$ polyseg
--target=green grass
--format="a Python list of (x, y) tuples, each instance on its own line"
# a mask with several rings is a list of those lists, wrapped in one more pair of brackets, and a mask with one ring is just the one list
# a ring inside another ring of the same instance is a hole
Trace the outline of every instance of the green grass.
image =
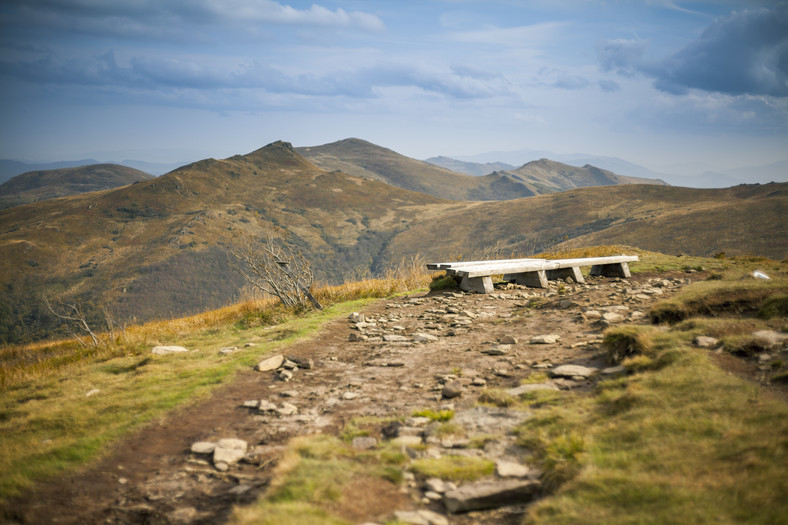
[[(12, 495), (40, 480), (48, 479), (60, 473), (83, 465), (100, 454), (108, 444), (126, 435), (134, 429), (178, 406), (199, 401), (219, 385), (232, 379), (239, 370), (249, 369), (266, 355), (316, 333), (325, 322), (358, 309), (367, 301), (352, 301), (301, 317), (294, 318), (275, 328), (258, 327), (246, 330), (234, 325), (195, 331), (162, 343), (179, 344), (194, 350), (188, 353), (159, 356), (149, 354), (150, 346), (128, 349), (130, 355), (98, 359), (83, 358), (66, 366), (50, 367), (38, 377), (15, 382), (3, 389), (0, 406), (0, 498)], [(220, 347), (242, 346), (245, 341), (253, 341), (257, 345), (228, 355), (217, 354)], [(86, 398), (86, 392), (99, 389), (98, 394)]]
[(251, 506), (235, 508), (229, 522), (236, 525), (257, 524), (284, 524), (319, 523), (338, 524), (351, 523), (342, 519), (340, 510), (346, 497), (346, 487), (349, 483), (375, 479), (394, 488), (402, 479), (402, 471), (396, 464), (406, 460), (392, 462), (389, 447), (383, 447), (370, 451), (361, 452), (353, 450), (338, 438), (325, 434), (294, 438), (290, 443), (287, 452), (277, 465), (269, 489), (264, 496)]
[(428, 418), (432, 421), (448, 421), (452, 419), (455, 415), (453, 410), (440, 410), (436, 411), (431, 409), (424, 409), (416, 411), (411, 414), (415, 417), (424, 417)]
[(788, 460), (788, 408), (784, 403), (761, 395), (759, 387), (729, 374), (712, 363), (708, 351), (692, 347), (691, 338), (710, 327), (729, 334), (752, 328), (752, 319), (740, 320), (747, 328), (736, 327), (737, 320), (722, 320), (692, 319), (665, 331), (646, 326), (619, 328), (609, 331), (606, 341), (618, 341), (610, 334), (623, 334), (631, 340), (648, 340), (644, 353), (631, 354), (622, 361), (634, 374), (600, 382), (592, 395), (565, 397), (563, 402), (535, 407), (533, 417), (518, 428), (519, 443), (531, 449), (545, 471), (544, 484), (554, 494), (533, 505), (525, 524), (618, 523), (780, 523), (788, 514), (788, 478), (783, 469)]
[(414, 460), (409, 467), (412, 472), (427, 478), (438, 478), (457, 482), (468, 481), (473, 481), (493, 474), (495, 470), (495, 464), (487, 459), (476, 457), (452, 456), (445, 456), (438, 458), (426, 458)]

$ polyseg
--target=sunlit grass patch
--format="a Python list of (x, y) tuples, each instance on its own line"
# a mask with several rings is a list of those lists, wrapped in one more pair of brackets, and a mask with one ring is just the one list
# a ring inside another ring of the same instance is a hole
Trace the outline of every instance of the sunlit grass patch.
[[(249, 369), (265, 355), (316, 332), (326, 321), (358, 309), (361, 303), (349, 302), (307, 316), (291, 317), (290, 322), (274, 328), (263, 327), (241, 330), (233, 323), (187, 332), (178, 338), (169, 331), (162, 332), (156, 342), (185, 345), (191, 352), (160, 356), (149, 354), (153, 343), (131, 348), (112, 357), (81, 356), (79, 360), (60, 366), (43, 365), (44, 371), (30, 371), (5, 385), (0, 403), (0, 495), (8, 496), (33, 483), (81, 465), (97, 455), (106, 445), (176, 406), (200, 400), (219, 385), (231, 379), (239, 369)], [(236, 352), (226, 355), (217, 353), (220, 347), (240, 346)], [(244, 348), (242, 342), (253, 340), (256, 346)], [(276, 337), (275, 332), (286, 334), (284, 338)]]
[(416, 459), (410, 464), (409, 469), (413, 472), (426, 478), (439, 478), (445, 480), (458, 482), (463, 481), (473, 481), (493, 474), (495, 470), (495, 464), (491, 461), (487, 459), (476, 457), (454, 456), (444, 456), (440, 458), (428, 458)]
[(336, 437), (325, 435), (295, 437), (289, 444), (287, 451), (275, 469), (268, 491), (252, 506), (234, 508), (230, 521), (233, 524), (283, 523), (301, 523), (301, 513), (305, 512), (304, 523), (328, 523), (332, 524), (347, 523), (337, 509), (341, 509), (349, 496), (347, 487), (354, 483), (382, 483), (393, 491), (402, 479), (402, 470), (391, 460), (386, 447), (370, 451), (356, 451)]
[(519, 428), (520, 444), (532, 448), (545, 467), (547, 485), (557, 492), (536, 504), (525, 523), (698, 523), (711, 521), (727, 523), (773, 523), (778, 516), (788, 515), (788, 504), (784, 497), (788, 482), (782, 468), (788, 457), (788, 409), (785, 404), (760, 397), (758, 388), (723, 372), (710, 362), (707, 352), (690, 347), (686, 334), (662, 333), (654, 334), (652, 360), (661, 361), (665, 352), (673, 355), (666, 365), (656, 368), (647, 366), (632, 375), (599, 383), (595, 395), (567, 406), (547, 406), (535, 411), (535, 415)]

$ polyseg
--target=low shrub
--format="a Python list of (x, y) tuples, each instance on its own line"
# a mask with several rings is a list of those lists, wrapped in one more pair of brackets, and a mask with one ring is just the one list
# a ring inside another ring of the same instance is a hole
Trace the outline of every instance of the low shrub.
[(612, 364), (619, 364), (627, 357), (637, 354), (647, 354), (653, 349), (653, 337), (655, 332), (655, 328), (644, 326), (622, 326), (609, 329), (605, 332), (602, 345), (607, 351), (608, 361)]

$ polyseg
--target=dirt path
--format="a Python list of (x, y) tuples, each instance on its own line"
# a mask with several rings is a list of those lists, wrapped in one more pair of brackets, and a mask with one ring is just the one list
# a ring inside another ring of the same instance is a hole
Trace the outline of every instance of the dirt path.
[[(494, 460), (517, 461), (517, 449), (505, 431), (522, 420), (525, 414), (487, 414), (475, 409), (478, 396), (486, 388), (511, 389), (535, 371), (544, 372), (561, 364), (574, 364), (602, 369), (608, 366), (598, 343), (604, 326), (598, 315), (619, 313), (618, 323), (637, 322), (647, 313), (650, 304), (669, 295), (698, 275), (639, 275), (627, 280), (596, 278), (583, 285), (554, 283), (544, 291), (511, 286), (488, 295), (447, 292), (405, 297), (377, 303), (365, 311), (361, 324), (342, 319), (330, 323), (313, 339), (293, 346), (286, 355), (315, 363), (312, 368), (295, 370), (291, 381), (280, 380), (274, 372), (245, 372), (206, 400), (174, 412), (117, 445), (110, 454), (86, 470), (39, 488), (6, 508), (5, 518), (11, 523), (147, 523), (222, 523), (235, 505), (251, 504), (263, 493), (286, 442), (296, 435), (321, 432), (336, 434), (355, 416), (408, 417), (421, 408), (437, 409), (451, 405), (468, 434), (497, 433), (501, 436), (483, 449), (463, 450), (462, 443), (443, 443), (433, 440), (425, 453), (440, 454), (447, 448), (467, 454), (481, 454)], [(415, 482), (401, 489), (385, 483), (375, 486), (360, 483), (354, 496), (336, 511), (352, 522), (385, 521), (396, 510), (417, 509), (425, 495)], [(249, 443), (250, 451), (245, 460), (221, 472), (200, 455), (190, 453), (191, 443), (237, 437)], [(511, 508), (451, 516), (451, 523), (520, 523), (524, 507)], [(298, 408), (296, 414), (284, 415), (242, 407), (249, 400), (266, 400), (280, 407), (286, 402)], [(548, 384), (560, 389), (589, 389), (596, 379), (552, 378)], [(557, 333), (561, 341), (551, 344), (530, 344), (531, 337)], [(461, 395), (446, 400), (444, 389), (450, 383)], [(435, 341), (413, 342), (416, 333), (436, 336)], [(421, 504), (425, 508), (445, 513), (440, 503)], [(382, 428), (372, 434), (384, 440)], [(509, 336), (517, 342), (501, 345)]]

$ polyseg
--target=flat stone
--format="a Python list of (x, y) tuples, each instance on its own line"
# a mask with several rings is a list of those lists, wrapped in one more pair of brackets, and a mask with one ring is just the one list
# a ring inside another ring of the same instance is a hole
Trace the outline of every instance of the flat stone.
[(239, 439), (220, 439), (213, 453), (213, 461), (215, 465), (223, 463), (229, 466), (236, 463), (245, 456), (248, 446), (246, 441)]
[(446, 492), (448, 489), (445, 482), (439, 478), (429, 478), (424, 482), (424, 486), (425, 490), (434, 492), (442, 494)]
[(199, 441), (192, 444), (191, 448), (191, 452), (197, 454), (212, 454), (216, 447), (216, 443), (212, 442), (203, 441)]
[(158, 355), (166, 355), (172, 353), (176, 353), (189, 352), (189, 350), (181, 346), (167, 345), (160, 345), (152, 348), (151, 353)]
[(352, 448), (362, 450), (366, 450), (371, 449), (377, 447), (378, 441), (375, 437), (365, 436), (361, 436), (353, 439), (351, 444)]
[(412, 336), (414, 342), (421, 343), (436, 342), (439, 340), (437, 336), (431, 334), (421, 333), (414, 333)]
[(294, 355), (290, 355), (286, 357), (290, 361), (296, 364), (299, 368), (304, 369), (314, 369), (314, 363), (313, 359), (304, 356)]
[(492, 346), (488, 349), (484, 350), (483, 353), (493, 356), (505, 355), (508, 354), (512, 346), (508, 344), (498, 344)]
[(514, 336), (510, 335), (505, 335), (500, 338), (499, 342), (500, 344), (509, 345), (513, 345), (518, 343), (518, 341)]
[(359, 397), (359, 393), (355, 392), (344, 392), (342, 396), (343, 401), (344, 400), (353, 400)]
[(277, 409), (277, 413), (281, 416), (287, 416), (296, 414), (298, 412), (298, 408), (294, 405), (290, 403), (284, 402), (281, 407)]
[(624, 321), (624, 316), (620, 314), (613, 312), (607, 312), (602, 315), (602, 319), (610, 323), (616, 323)]
[(519, 396), (531, 392), (542, 390), (560, 390), (556, 385), (549, 383), (535, 383), (533, 384), (524, 384), (517, 387), (511, 388), (506, 390), (506, 394), (507, 393), (513, 396)]
[(369, 337), (367, 335), (358, 333), (356, 332), (352, 332), (349, 336), (349, 342), (364, 342), (369, 340)]
[(260, 400), (257, 408), (261, 412), (273, 412), (277, 411), (277, 406), (273, 403), (266, 400)]
[(573, 365), (561, 365), (551, 370), (550, 373), (553, 377), (566, 377), (571, 378), (578, 377), (587, 378), (596, 373), (598, 369), (590, 367), (586, 367), (578, 365)]
[(389, 342), (407, 342), (410, 340), (405, 336), (397, 334), (386, 334), (382, 337), (384, 341)]
[(238, 350), (238, 347), (234, 346), (230, 347), (225, 347), (220, 349), (219, 352), (221, 354), (231, 354)]
[(716, 338), (708, 336), (699, 336), (694, 337), (693, 343), (697, 346), (701, 348), (716, 348), (720, 341)]
[(771, 347), (777, 347), (783, 345), (788, 339), (788, 334), (781, 333), (773, 330), (761, 330), (759, 331), (753, 332), (752, 336), (765, 342)]
[(538, 491), (540, 485), (539, 481), (525, 480), (502, 480), (500, 481), (483, 481), (464, 485), (457, 489), (447, 492), (444, 496), (444, 504), (449, 512), (454, 513), (496, 508), (530, 502)]
[(471, 385), (474, 386), (481, 387), (486, 386), (487, 382), (486, 380), (481, 377), (474, 377), (471, 382)]
[(504, 460), (500, 460), (496, 462), (496, 472), (499, 477), (508, 477), (523, 478), (528, 476), (530, 469), (528, 466), (518, 463)]
[(394, 515), (396, 522), (403, 523), (409, 525), (449, 525), (449, 522), (447, 518), (433, 511), (424, 509), (413, 511), (396, 511)]
[(276, 355), (259, 362), (254, 369), (261, 372), (276, 370), (283, 364), (285, 360), (284, 356), (280, 355)]
[(443, 398), (450, 399), (461, 396), (463, 391), (463, 387), (461, 382), (457, 381), (453, 381), (446, 384), (442, 389), (441, 394)]
[(244, 408), (258, 408), (261, 401), (257, 400), (248, 400), (243, 402), (241, 406)]
[(530, 338), (530, 344), (552, 344), (556, 343), (561, 339), (560, 335), (554, 334), (547, 334), (543, 335), (538, 335)]

